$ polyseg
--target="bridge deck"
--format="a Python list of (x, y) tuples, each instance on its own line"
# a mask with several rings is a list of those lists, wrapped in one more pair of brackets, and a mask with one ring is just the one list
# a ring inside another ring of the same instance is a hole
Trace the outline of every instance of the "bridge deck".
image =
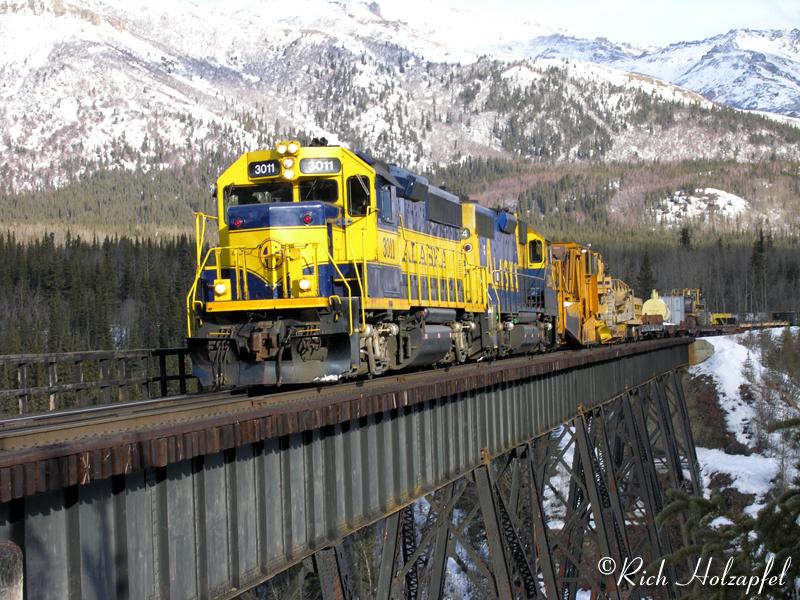
[[(258, 395), (215, 393), (88, 407), (0, 420), (0, 502), (28, 495), (168, 464), (270, 438), (312, 430), (430, 401), (581, 367), (646, 354), (656, 349), (685, 348), (687, 337), (518, 358), (386, 377), (379, 379)], [(585, 377), (554, 387), (540, 416), (544, 418), (535, 434), (574, 416), (574, 406), (564, 394), (581, 391), (581, 403), (587, 407), (624, 390), (626, 384), (639, 376), (625, 369), (609, 369), (599, 382)]]
[[(613, 399), (687, 363), (687, 339), (672, 339), (514, 359), (255, 397), (216, 395), (157, 403), (148, 409), (117, 405), (90, 413), (13, 420), (0, 434), (0, 538), (16, 542), (26, 553), (28, 597), (85, 597), (187, 598), (232, 596), (356, 530), (383, 517), (495, 457), (574, 418), (576, 414)], [(47, 570), (46, 582), (29, 576)]]

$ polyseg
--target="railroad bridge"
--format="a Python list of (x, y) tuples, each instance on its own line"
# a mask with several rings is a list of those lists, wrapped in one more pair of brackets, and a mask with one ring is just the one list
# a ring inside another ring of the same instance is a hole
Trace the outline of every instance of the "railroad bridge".
[[(688, 358), (688, 340), (670, 339), (488, 362), (314, 388), (254, 394), (202, 393), (112, 402), (127, 381), (110, 379), (108, 368), (100, 404), (58, 409), (53, 380), (38, 390), (49, 395), (51, 411), (6, 417), (0, 425), (0, 541), (10, 541), (22, 550), (26, 598), (113, 598), (160, 599), (231, 598), (269, 580), (282, 597), (440, 598), (468, 588), (481, 597), (574, 599), (581, 589), (609, 598), (676, 595), (668, 585), (657, 592), (617, 585), (614, 577), (598, 573), (598, 558), (642, 558), (648, 565), (687, 541), (682, 527), (655, 522), (669, 489), (700, 493), (699, 471), (679, 375)], [(29, 393), (20, 387), (7, 395), (28, 401)], [(134, 383), (145, 388), (154, 381), (140, 376)], [(674, 566), (665, 573), (674, 582)]]

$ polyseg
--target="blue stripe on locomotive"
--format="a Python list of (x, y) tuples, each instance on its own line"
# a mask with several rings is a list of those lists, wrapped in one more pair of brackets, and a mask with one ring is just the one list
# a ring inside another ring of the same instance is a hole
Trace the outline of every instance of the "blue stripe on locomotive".
[[(232, 230), (238, 230), (274, 227), (289, 227), (308, 226), (303, 220), (304, 215), (311, 215), (311, 225), (318, 226), (330, 220), (339, 218), (341, 212), (339, 207), (325, 202), (315, 201), (305, 201), (296, 203), (277, 203), (234, 205), (229, 207), (227, 212), (228, 224)], [(239, 227), (232, 225), (237, 219), (241, 219), (242, 223)]]
[(435, 222), (429, 220), (427, 212), (427, 206), (425, 202), (414, 201), (401, 197), (397, 197), (398, 209), (397, 211), (401, 218), (401, 225), (406, 229), (436, 237), (445, 240), (455, 241), (460, 239), (460, 228)]

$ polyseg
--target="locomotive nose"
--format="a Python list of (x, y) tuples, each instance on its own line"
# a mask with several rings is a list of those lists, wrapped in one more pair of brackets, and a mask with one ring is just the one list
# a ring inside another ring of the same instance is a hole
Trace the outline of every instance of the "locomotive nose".
[(320, 201), (286, 202), (231, 206), (227, 212), (232, 245), (255, 248), (259, 264), (255, 271), (267, 286), (267, 296), (276, 299), (301, 299), (332, 295), (331, 284), (325, 276), (329, 270), (331, 252), (328, 225), (339, 217), (339, 210), (336, 206)]

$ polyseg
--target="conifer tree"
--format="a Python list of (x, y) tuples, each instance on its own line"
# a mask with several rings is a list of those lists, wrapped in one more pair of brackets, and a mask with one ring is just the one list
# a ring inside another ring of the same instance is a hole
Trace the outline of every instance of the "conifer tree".
[(649, 251), (645, 248), (642, 258), (639, 271), (636, 282), (636, 292), (646, 298), (655, 287), (656, 283), (655, 279), (653, 275)]

